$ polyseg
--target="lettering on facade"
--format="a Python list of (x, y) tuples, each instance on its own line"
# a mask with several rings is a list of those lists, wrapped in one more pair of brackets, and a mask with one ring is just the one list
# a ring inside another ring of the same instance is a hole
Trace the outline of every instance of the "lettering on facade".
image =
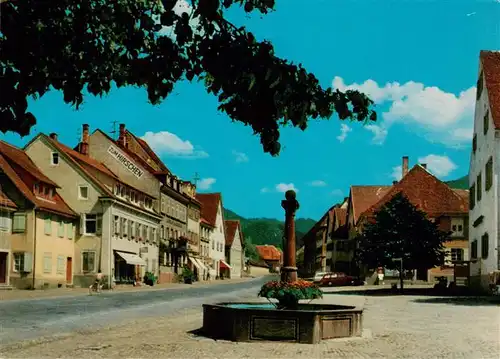
[(108, 148), (108, 153), (111, 155), (119, 162), (131, 172), (138, 178), (142, 177), (144, 172), (130, 160), (125, 156), (117, 149), (112, 145)]

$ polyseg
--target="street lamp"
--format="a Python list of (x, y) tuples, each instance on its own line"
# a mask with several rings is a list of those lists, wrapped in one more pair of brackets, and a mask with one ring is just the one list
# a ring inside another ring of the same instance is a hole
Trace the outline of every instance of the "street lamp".
[(400, 262), (400, 271), (399, 269), (400, 275), (400, 287), (401, 293), (403, 290), (403, 258), (392, 258), (392, 261), (395, 262)]

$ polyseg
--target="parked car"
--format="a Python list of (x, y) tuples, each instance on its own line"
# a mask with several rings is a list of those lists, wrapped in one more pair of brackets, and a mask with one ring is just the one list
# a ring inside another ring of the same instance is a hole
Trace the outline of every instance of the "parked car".
[(347, 275), (344, 273), (338, 272), (336, 273), (327, 273), (323, 276), (319, 282), (319, 286), (342, 286), (357, 285), (361, 285), (364, 283), (358, 278), (353, 276)]
[(326, 274), (330, 274), (327, 272), (316, 272), (314, 276), (313, 281), (315, 283), (319, 283)]

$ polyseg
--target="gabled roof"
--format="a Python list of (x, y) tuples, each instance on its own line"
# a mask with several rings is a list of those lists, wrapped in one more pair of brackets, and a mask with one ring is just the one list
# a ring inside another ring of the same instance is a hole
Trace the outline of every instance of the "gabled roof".
[(255, 247), (261, 259), (265, 261), (280, 261), (282, 256), (281, 251), (280, 251), (273, 245), (257, 245)]
[(402, 180), (395, 184), (380, 200), (365, 211), (365, 215), (370, 215), (379, 209), (394, 196), (398, 193), (403, 193), (409, 200), (414, 205), (431, 216), (446, 214), (463, 214), (468, 212), (468, 205), (463, 196), (459, 194), (419, 165), (415, 165)]
[[(24, 151), (0, 140), (0, 169), (16, 187), (26, 199), (39, 209), (66, 217), (72, 218), (77, 217), (76, 213), (67, 205), (57, 191), (58, 186), (52, 181), (42, 174), (38, 168), (27, 155)], [(53, 201), (51, 201), (37, 197), (33, 191), (33, 186), (29, 180), (31, 175), (34, 179), (52, 187), (54, 191)]]
[(170, 173), (170, 171), (160, 158), (159, 158), (146, 141), (136, 136), (128, 130), (125, 131), (125, 136), (127, 136), (127, 142), (131, 138), (135, 140), (144, 150), (155, 164), (160, 168), (160, 172), (165, 172)]
[(496, 51), (480, 51), (480, 60), (482, 63), (484, 80), (488, 94), (488, 98), (490, 109), (494, 124), (496, 129), (500, 129), (500, 52)]
[(197, 193), (196, 198), (201, 204), (201, 215), (211, 226), (215, 227), (216, 225), (217, 214), (219, 206), (222, 202), (221, 197), (221, 193)]
[(237, 231), (239, 232), (240, 243), (243, 247), (244, 240), (243, 242), (243, 234), (241, 230), (240, 220), (225, 220), (226, 240), (226, 246), (227, 246), (231, 247), (234, 241), (235, 236)]
[(384, 197), (388, 193), (392, 186), (369, 185), (371, 186), (351, 186), (351, 191), (350, 191), (352, 210), (354, 217), (352, 222), (357, 223), (362, 213), (364, 212)]
[(5, 194), (0, 185), (0, 210), (6, 207), (13, 209), (17, 209), (17, 205)]
[(335, 208), (331, 211), (333, 212), (332, 225), (330, 230), (332, 234), (335, 238), (346, 238), (347, 236), (347, 209), (343, 208)]

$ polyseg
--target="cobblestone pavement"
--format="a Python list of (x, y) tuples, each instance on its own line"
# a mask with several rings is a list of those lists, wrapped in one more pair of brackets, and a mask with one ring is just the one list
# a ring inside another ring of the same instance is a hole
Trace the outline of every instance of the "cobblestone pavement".
[(201, 327), (201, 308), (181, 311), (172, 316), (129, 322), (117, 327), (103, 329), (96, 332), (81, 332), (60, 337), (0, 348), (2, 355), (9, 358), (49, 357), (54, 358), (84, 357), (89, 358), (202, 358), (361, 358), (434, 359), (439, 358), (496, 359), (500, 357), (500, 311), (498, 305), (476, 302), (472, 299), (460, 300), (449, 298), (406, 296), (368, 296), (332, 294), (325, 294), (324, 302), (343, 304), (364, 305), (364, 338), (326, 341), (318, 345), (308, 345), (277, 343), (235, 343), (198, 337), (187, 332)]

